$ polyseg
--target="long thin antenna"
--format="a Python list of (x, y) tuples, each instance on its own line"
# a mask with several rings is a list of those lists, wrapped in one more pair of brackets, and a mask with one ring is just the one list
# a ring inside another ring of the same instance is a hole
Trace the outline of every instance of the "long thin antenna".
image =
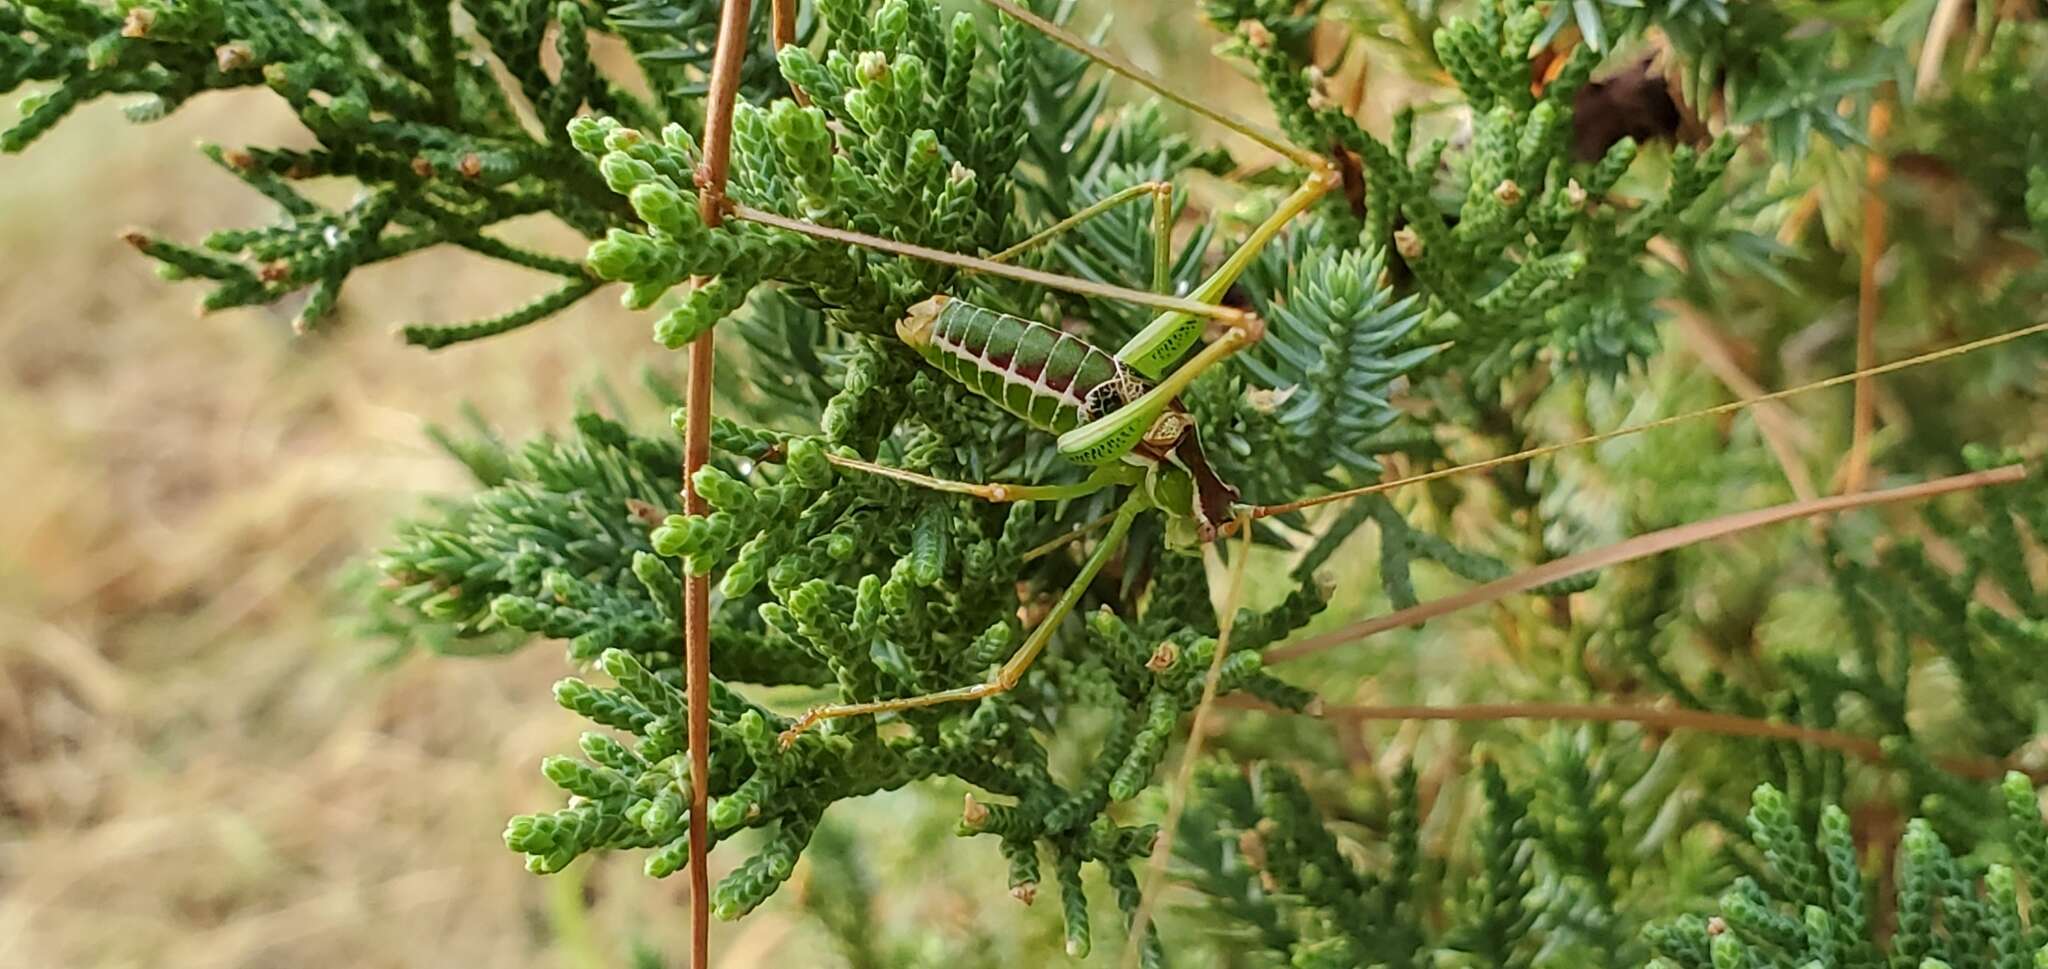
[(1231, 322), (1244, 319), (1248, 314), (1239, 309), (1038, 270), (795, 219), (742, 204), (729, 203), (725, 210), (734, 218), (818, 238), (924, 260), (972, 272), (1005, 277), (1082, 295), (1115, 300)]
[(1258, 506), (1251, 517), (1260, 520), (1316, 506), (1381, 493), (1394, 489), (1516, 463), (1697, 419), (1734, 413), (1761, 404), (1911, 368), (2031, 336), (2048, 331), (2048, 321), (1872, 367), (1857, 370), (1786, 389), (1632, 425), (1560, 443), (1540, 446), (1488, 459), (1403, 477), (1375, 484), (1281, 504)]
[(1328, 170), (1334, 168), (1327, 158), (1294, 145), (1281, 136), (1257, 124), (1173, 90), (1165, 82), (1119, 55), (1068, 31), (1009, 0), (984, 0), (989, 4), (1011, 17), (1032, 27), (1061, 44), (1144, 87), (1155, 94), (1256, 141), (1266, 147), (1313, 169)]

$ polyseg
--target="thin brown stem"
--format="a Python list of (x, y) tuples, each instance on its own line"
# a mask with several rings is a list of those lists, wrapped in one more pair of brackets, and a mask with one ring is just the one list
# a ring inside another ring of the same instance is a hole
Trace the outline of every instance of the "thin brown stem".
[[(1866, 159), (1866, 175), (1862, 205), (1862, 248), (1859, 267), (1856, 366), (1860, 372), (1876, 363), (1876, 329), (1881, 310), (1877, 265), (1887, 240), (1886, 214), (1882, 192), (1890, 168), (1881, 147), (1890, 127), (1891, 104), (1881, 93), (1871, 106), (1867, 133), (1872, 144)], [(1865, 488), (1869, 473), (1871, 439), (1876, 426), (1876, 388), (1868, 376), (1857, 378), (1854, 391), (1852, 440), (1841, 478), (1843, 491), (1858, 491)]]
[(725, 193), (730, 164), (732, 120), (745, 52), (746, 36), (751, 0), (724, 0), (707, 98), (707, 114), (703, 142), (704, 159), (694, 175), (699, 191), (700, 216), (707, 225), (715, 227), (722, 224), (728, 203)]
[[(1688, 304), (1674, 302), (1670, 304), (1686, 342), (1707, 369), (1732, 393), (1744, 400), (1762, 398), (1767, 392), (1748, 373), (1735, 358), (1722, 334), (1699, 312)], [(1795, 437), (1811, 440), (1789, 409), (1779, 402), (1773, 401), (1755, 407), (1752, 414), (1758, 430), (1796, 497), (1802, 499), (1816, 498), (1818, 494)]]
[[(709, 575), (687, 574), (684, 585), (684, 654), (688, 704), (687, 724), (691, 785), (688, 826), (691, 897), (691, 969), (710, 968), (709, 935), (710, 912), (708, 803), (709, 785), (710, 610)], [(700, 192), (700, 215), (707, 226), (716, 227), (724, 220), (731, 145), (732, 122), (750, 12), (750, 0), (724, 0), (708, 96), (704, 159), (695, 176)], [(695, 485), (695, 473), (708, 462), (715, 348), (709, 327), (691, 343), (686, 404), (683, 476), (685, 514), (696, 516), (708, 515), (710, 509)]]
[[(797, 0), (772, 0), (771, 36), (773, 48), (778, 54), (782, 48), (796, 43)], [(793, 97), (799, 105), (808, 107), (812, 103), (808, 94), (791, 80), (790, 89)]]
[[(1509, 720), (1541, 720), (1634, 723), (1665, 730), (1684, 730), (1718, 735), (1788, 741), (1838, 752), (1879, 764), (1888, 760), (1879, 741), (1849, 733), (1714, 712), (1668, 707), (1540, 702), (1440, 705), (1337, 705), (1308, 710), (1308, 715), (1332, 722), (1415, 721), (1494, 722)], [(1971, 779), (1996, 779), (2009, 770), (2020, 770), (2039, 780), (2048, 776), (2048, 770), (2028, 769), (1999, 759), (1938, 757), (1933, 763), (1948, 773)], [(1219, 701), (1230, 708), (1280, 713), (1289, 712), (1247, 698), (1227, 697)]]
[(1044, 556), (1081, 538), (1095, 529), (1111, 522), (1115, 517), (1115, 513), (1111, 512), (1075, 527), (1074, 529), (1029, 550), (1021, 556), (1021, 561), (1028, 562)]
[(1699, 521), (1638, 536), (1600, 548), (1548, 562), (1507, 577), (1411, 607), (1369, 619), (1265, 652), (1267, 664), (1289, 661), (1395, 629), (1416, 624), (1582, 574), (1774, 524), (1893, 502), (1921, 500), (1939, 495), (2021, 480), (2027, 475), (2025, 466), (2016, 464), (1885, 490), (1846, 494), (1788, 503)]
[(1806, 229), (1819, 213), (1821, 201), (1821, 185), (1815, 185), (1804, 193), (1780, 225), (1776, 234), (1777, 241), (1789, 247), (1795, 245), (1804, 234)]
[[(685, 582), (685, 650), (688, 693), (688, 736), (691, 779), (691, 801), (689, 822), (692, 931), (692, 969), (709, 969), (708, 795), (710, 780), (708, 765), (709, 735), (708, 716), (710, 688), (709, 575), (689, 574)], [(685, 513), (694, 516), (708, 515), (709, 508), (694, 484), (695, 472), (708, 461), (713, 353), (712, 337), (708, 330), (691, 344), (685, 436)]]
[(1924, 99), (1932, 93), (1939, 81), (1946, 53), (1965, 7), (1969, 5), (1968, 0), (1941, 0), (1930, 20), (1917, 65), (1914, 89), (1915, 100)]

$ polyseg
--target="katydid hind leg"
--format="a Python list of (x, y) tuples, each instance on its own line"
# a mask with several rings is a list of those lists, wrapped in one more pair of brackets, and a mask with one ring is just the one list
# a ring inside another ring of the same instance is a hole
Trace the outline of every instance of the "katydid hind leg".
[(1044, 650), (1067, 616), (1071, 614), (1096, 577), (1122, 547), (1137, 515), (1149, 506), (1140, 492), (1134, 492), (1122, 503), (1107, 533), (1082, 566), (1077, 575), (1015, 653), (984, 683), (912, 696), (867, 702), (819, 706), (807, 712), (782, 734), (781, 741), (785, 747), (803, 733), (826, 720), (880, 714), (987, 698), (1013, 689)]
[(826, 459), (840, 469), (878, 476), (933, 491), (970, 495), (988, 502), (1055, 501), (1083, 497), (1112, 487), (1136, 483), (1136, 470), (1112, 466), (1101, 467), (1082, 481), (1062, 484), (977, 483), (941, 478), (887, 465), (829, 453)]

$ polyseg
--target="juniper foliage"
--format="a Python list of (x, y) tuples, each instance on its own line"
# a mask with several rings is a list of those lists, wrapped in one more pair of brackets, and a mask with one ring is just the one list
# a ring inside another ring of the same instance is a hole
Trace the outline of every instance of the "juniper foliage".
[[(1750, 848), (1765, 860), (1758, 877), (1743, 876), (1721, 897), (1715, 916), (1690, 915), (1654, 927), (1648, 936), (1660, 954), (1652, 966), (1712, 969), (1728, 966), (1779, 967), (1976, 967), (2000, 969), (2036, 966), (2048, 959), (2042, 902), (2048, 885), (2048, 831), (2034, 783), (2014, 772), (1989, 797), (1999, 803), (2004, 816), (1978, 833), (1961, 854), (1923, 819), (1910, 820), (1891, 853), (1895, 878), (1874, 884), (1861, 873), (1850, 817), (1835, 804), (1825, 806), (1816, 824), (1800, 820), (1781, 791), (1768, 785), (1757, 788), (1747, 820)], [(1895, 924), (1887, 937), (1878, 931), (1881, 912), (1890, 911)]]
[[(600, 111), (651, 126), (697, 119), (703, 87), (690, 78), (708, 62), (715, 3), (431, 2), (249, 3), (232, 0), (154, 0), (112, 8), (76, 0), (9, 2), (0, 5), (0, 94), (33, 84), (19, 121), (0, 135), (0, 151), (20, 152), (83, 103), (109, 95), (131, 98), (125, 111), (133, 121), (157, 120), (207, 91), (264, 86), (287, 105), (314, 140), (313, 148), (200, 146), (207, 157), (279, 207), (272, 225), (215, 230), (197, 247), (137, 232), (128, 237), (168, 278), (210, 281), (201, 305), (207, 311), (296, 300), (295, 327), (318, 328), (335, 310), (343, 284), (357, 268), (448, 245), (553, 277), (554, 289), (491, 318), (444, 326), (414, 325), (402, 331), (408, 342), (432, 348), (494, 335), (544, 320), (591, 294), (600, 284), (576, 256), (533, 251), (490, 232), (519, 217), (548, 214), (588, 238), (628, 223), (631, 215), (571, 144), (564, 126), (582, 111)], [(593, 38), (622, 37), (652, 90), (643, 97), (593, 56)], [(339, 178), (358, 187), (345, 208), (321, 204), (296, 183)], [(780, 80), (755, 70), (745, 91), (758, 99)], [(757, 42), (767, 43), (765, 15), (754, 23)]]
[[(508, 822), (504, 841), (539, 874), (619, 851), (664, 878), (688, 859), (679, 605), (684, 575), (714, 576), (711, 836), (744, 859), (714, 891), (719, 916), (741, 918), (812, 864), (805, 906), (853, 965), (919, 965), (927, 949), (868, 931), (873, 900), (905, 879), (869, 868), (833, 808), (886, 790), (970, 790), (956, 824), (1027, 904), (1050, 887), (1060, 942), (1079, 957), (1098, 942), (1091, 895), (1132, 919), (1166, 799), (1161, 770), (1219, 647), (1208, 569), (1146, 517), (1018, 690), (980, 702), (838, 721), (778, 743), (802, 704), (896, 697), (982, 681), (1078, 571), (1090, 539), (1030, 555), (1103, 514), (1111, 497), (992, 506), (834, 467), (838, 455), (964, 480), (1078, 481), (1047, 439), (927, 366), (892, 335), (907, 306), (940, 292), (1115, 346), (1145, 323), (1144, 311), (735, 220), (704, 226), (694, 179), (716, 5), (708, 0), (382, 2), (0, 0), (0, 91), (31, 90), (0, 148), (20, 150), (89, 100), (124, 95), (144, 122), (211, 90), (262, 86), (291, 107), (314, 146), (202, 149), (279, 208), (273, 225), (218, 230), (196, 246), (135, 234), (167, 277), (209, 280), (208, 309), (297, 301), (302, 327), (331, 319), (356, 268), (453, 245), (552, 277), (541, 297), (485, 321), (404, 329), (413, 344), (443, 347), (542, 322), (608, 285), (673, 349), (716, 326), (723, 351), (712, 460), (694, 480), (712, 513), (682, 515), (679, 432), (581, 412), (567, 433), (512, 446), (482, 428), (437, 437), (477, 478), (472, 495), (429, 503), (383, 551), (371, 625), (444, 654), (490, 655), (558, 639), (573, 669), (554, 697), (594, 728), (540, 768), (564, 802)], [(1403, 732), (1378, 752), (1355, 722), (1245, 713), (1215, 742), (1173, 835), (1177, 879), (1196, 890), (1142, 941), (1147, 965), (1205, 946), (1222, 964), (1320, 966), (2039, 966), (2048, 845), (2024, 774), (1992, 793), (1961, 775), (2028, 759), (2042, 718), (2048, 492), (2038, 482), (1931, 509), (1903, 541), (1856, 520), (1723, 556), (1692, 552), (1540, 590), (1481, 621), (1397, 632), (1384, 652), (1281, 672), (1261, 654), (1334, 612), (1389, 607), (1782, 489), (1749, 430), (1707, 428), (1263, 523), (1217, 692), (1291, 712), (1362, 689), (1428, 702), (1529, 699), (1654, 703), (1861, 739), (1870, 749), (1604, 725)], [(1841, 367), (1848, 349), (1817, 327), (1856, 295), (1853, 199), (1867, 149), (1981, 204), (1974, 221), (1899, 236), (1895, 341), (1917, 347), (2038, 305), (2048, 233), (2042, 30), (1981, 12), (1952, 56), (1948, 90), (1910, 101), (1891, 141), (1866, 138), (1866, 108), (1899, 92), (1938, 5), (1486, 0), (1455, 6), (1208, 0), (1201, 9), (1294, 142), (1338, 165), (1346, 188), (1292, 224), (1228, 297), (1268, 322), (1265, 341), (1184, 393), (1218, 468), (1253, 500), (1273, 503), (1556, 440), (1720, 399), (1672, 349), (1665, 310), (1680, 300), (1784, 351), (1757, 379), (1797, 383), (1794, 343)], [(1301, 173), (1210, 144), (1177, 109), (1129, 96), (1081, 57), (1016, 22), (918, 0), (823, 0), (799, 6), (798, 42), (770, 57), (762, 3), (734, 122), (731, 198), (757, 210), (937, 249), (986, 256), (1142, 181), (1173, 181), (1173, 251), (1157, 254), (1143, 207), (1116, 209), (1020, 257), (1024, 264), (1125, 286), (1188, 290)], [(1881, 455), (1904, 474), (1998, 465), (2039, 451), (2038, 434), (1982, 414), (2039, 413), (2022, 368), (1975, 363), (1961, 390), (1899, 380), (1918, 417)], [(1349, 99), (1376, 44), (1428, 89), (1380, 125)], [(1902, 835), (1896, 908), (1872, 908), (1871, 854), (1888, 840), (1850, 829), (1848, 814), (1921, 817)], [(507, 222), (543, 214), (592, 241), (580, 259), (506, 242)], [(1098, 13), (1070, 2), (1029, 7), (1088, 34)], [(347, 206), (323, 205), (302, 183), (326, 178), (355, 186)]]

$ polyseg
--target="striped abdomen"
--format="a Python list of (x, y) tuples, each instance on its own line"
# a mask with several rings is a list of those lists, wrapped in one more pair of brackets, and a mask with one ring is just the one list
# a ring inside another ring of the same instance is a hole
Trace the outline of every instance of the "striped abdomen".
[(896, 328), (901, 339), (949, 376), (1038, 428), (1062, 434), (1136, 397), (1146, 388), (1142, 381), (1110, 355), (1069, 334), (1040, 323), (992, 311), (943, 296), (936, 296), (911, 308)]

